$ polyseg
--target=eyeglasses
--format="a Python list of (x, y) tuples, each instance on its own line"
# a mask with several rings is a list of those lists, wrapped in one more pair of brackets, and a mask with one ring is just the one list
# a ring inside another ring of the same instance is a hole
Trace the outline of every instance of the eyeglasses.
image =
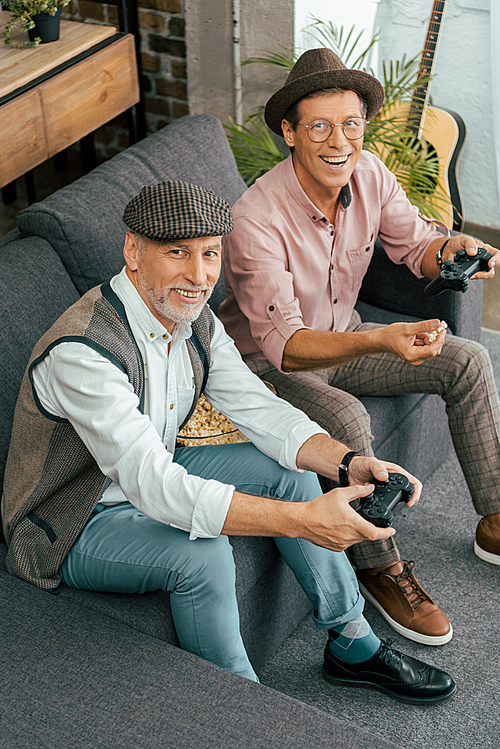
[(298, 124), (306, 128), (308, 136), (313, 142), (325, 142), (330, 136), (334, 127), (341, 127), (346, 138), (350, 140), (355, 140), (361, 138), (365, 133), (367, 125), (367, 121), (363, 118), (352, 117), (341, 123), (333, 124), (326, 120), (314, 120), (307, 125), (299, 122)]

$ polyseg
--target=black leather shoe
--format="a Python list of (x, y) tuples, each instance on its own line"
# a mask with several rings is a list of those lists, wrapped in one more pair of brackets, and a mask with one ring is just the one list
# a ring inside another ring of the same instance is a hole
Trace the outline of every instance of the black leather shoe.
[(383, 642), (376, 654), (366, 661), (359, 663), (349, 663), (334, 655), (328, 641), (325, 651), (323, 674), (326, 681), (332, 684), (346, 686), (358, 686), (380, 690), (399, 701), (412, 704), (431, 704), (443, 701), (451, 697), (456, 689), (456, 684), (447, 673), (401, 653), (392, 647), (392, 639)]

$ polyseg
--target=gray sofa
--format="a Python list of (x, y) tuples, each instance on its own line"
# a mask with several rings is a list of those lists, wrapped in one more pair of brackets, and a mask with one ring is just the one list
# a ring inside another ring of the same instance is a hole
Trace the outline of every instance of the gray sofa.
[[(0, 543), (0, 641), (2, 645), (2, 703), (10, 707), (0, 735), (10, 748), (75, 746), (188, 747), (224, 746), (245, 747), (385, 747), (391, 744), (266, 688), (227, 673), (179, 649), (167, 595), (160, 593), (133, 596), (102, 594), (61, 588), (55, 596), (10, 576), (5, 569), (6, 543)], [(0, 241), (1, 372), (3, 383), (0, 413), (0, 485), (3, 477), (17, 393), (28, 357), (37, 340), (61, 313), (89, 289), (109, 278), (121, 268), (124, 227), (121, 218), (125, 204), (145, 185), (168, 179), (184, 179), (212, 189), (233, 205), (245, 189), (218, 119), (207, 115), (185, 117), (125, 151), (78, 181), (20, 212), (17, 229)], [(257, 672), (309, 611), (311, 606), (269, 538), (233, 538), (242, 635)], [(447, 293), (430, 302), (422, 295), (423, 282), (417, 280), (403, 267), (395, 267), (378, 247), (360, 295), (359, 308), (363, 319), (381, 322), (434, 316), (446, 320), (453, 332), (479, 339), (482, 289), (478, 283), (465, 295)], [(372, 417), (376, 455), (399, 462), (424, 480), (452, 449), (442, 404), (436, 396), (406, 396), (397, 398), (368, 398), (363, 400)], [(215, 312), (225, 292), (222, 278), (211, 301)]]

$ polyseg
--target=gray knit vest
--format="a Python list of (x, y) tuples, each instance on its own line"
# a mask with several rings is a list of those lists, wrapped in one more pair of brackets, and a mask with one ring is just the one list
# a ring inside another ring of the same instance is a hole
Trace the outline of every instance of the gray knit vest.
[[(2, 513), (5, 534), (8, 545), (7, 568), (11, 573), (42, 588), (53, 589), (60, 584), (59, 568), (111, 481), (105, 476), (69, 421), (54, 416), (46, 412), (38, 400), (32, 381), (32, 369), (58, 344), (65, 341), (76, 341), (86, 344), (106, 357), (126, 374), (138, 398), (142, 411), (144, 375), (142, 359), (128, 323), (124, 307), (108, 283), (89, 291), (62, 315), (38, 343), (33, 352), (23, 379), (16, 407), (11, 441), (5, 474)], [(214, 330), (214, 318), (206, 305), (200, 316), (192, 325), (193, 333), (187, 344), (195, 381), (195, 394), (191, 409), (182, 426), (189, 419), (204, 388), (210, 364), (210, 345)]]

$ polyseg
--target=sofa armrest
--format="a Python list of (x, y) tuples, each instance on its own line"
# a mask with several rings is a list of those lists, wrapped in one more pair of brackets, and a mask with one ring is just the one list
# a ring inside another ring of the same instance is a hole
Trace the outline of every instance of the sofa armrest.
[(471, 283), (466, 293), (459, 293), (448, 290), (435, 297), (427, 297), (423, 290), (430, 280), (416, 278), (405, 265), (396, 265), (387, 255), (379, 239), (377, 239), (373, 256), (358, 296), (358, 301), (389, 312), (422, 319), (438, 318), (447, 322), (450, 329), (456, 335), (475, 340), (480, 340), (482, 311), (483, 282), (477, 280)]

